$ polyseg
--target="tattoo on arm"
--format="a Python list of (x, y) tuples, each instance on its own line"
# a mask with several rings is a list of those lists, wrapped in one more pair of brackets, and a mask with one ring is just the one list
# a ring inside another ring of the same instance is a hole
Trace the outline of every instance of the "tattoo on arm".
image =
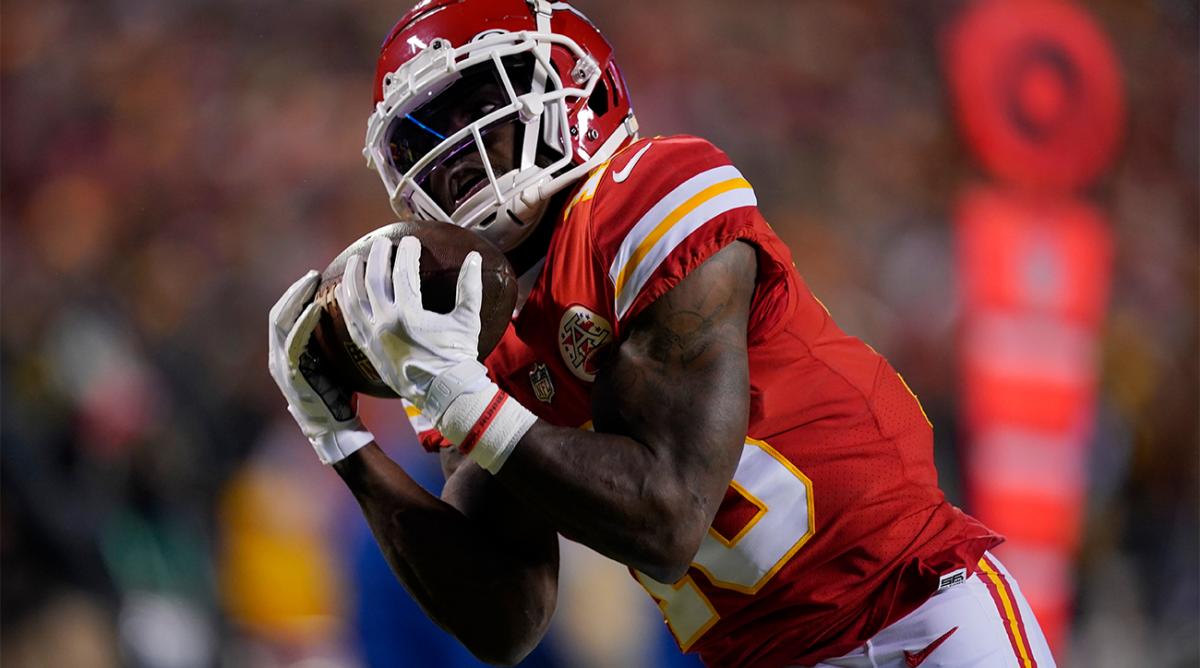
[[(695, 423), (697, 407), (717, 398), (734, 415), (747, 394), (748, 372), (745, 359), (748, 313), (754, 285), (754, 249), (747, 244), (735, 243), (713, 256), (685, 280), (661, 296), (632, 322), (630, 335), (597, 379), (595, 409), (598, 426), (610, 424), (615, 432), (639, 436), (638, 426), (655, 431), (652, 421), (673, 429), (681, 416)], [(663, 409), (648, 411), (644, 420), (630, 419), (655, 405)], [(608, 421), (618, 414), (622, 417), (614, 423)]]
[(736, 466), (746, 432), (749, 410), (749, 379), (746, 336), (749, 309), (755, 282), (755, 254), (752, 246), (737, 241), (712, 256), (630, 322), (627, 337), (603, 360), (591, 392), (595, 432), (555, 427), (539, 421), (525, 436), (497, 478), (512, 492), (545, 515), (552, 526), (562, 534), (663, 581), (674, 581), (687, 567), (714, 516)]
[(681, 304), (679, 298), (669, 292), (663, 296), (663, 316), (659, 321), (662, 326), (655, 330), (649, 350), (650, 358), (665, 366), (673, 364), (687, 369), (698, 360), (714, 342), (713, 329), (718, 317), (730, 307), (730, 295), (727, 286), (720, 286), (724, 288), (713, 292), (701, 303)]

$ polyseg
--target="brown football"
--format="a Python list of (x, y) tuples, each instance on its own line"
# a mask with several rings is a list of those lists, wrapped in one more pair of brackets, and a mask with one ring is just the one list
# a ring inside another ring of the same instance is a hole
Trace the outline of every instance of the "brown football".
[(395, 398), (396, 394), (383, 382), (365, 355), (353, 342), (348, 332), (336, 299), (335, 288), (341, 281), (346, 264), (351, 256), (358, 255), (366, 259), (372, 242), (381, 235), (396, 244), (404, 236), (415, 236), (421, 241), (420, 274), (423, 307), (445, 314), (454, 308), (460, 266), (470, 251), (478, 251), (482, 257), (481, 273), (483, 292), (478, 358), (482, 361), (498, 343), (510, 321), (517, 297), (517, 281), (511, 266), (499, 250), (475, 233), (447, 223), (401, 221), (377, 229), (355, 242), (337, 256), (324, 271), (314, 300), (325, 308), (312, 342), (323, 370), (348, 390), (378, 397)]

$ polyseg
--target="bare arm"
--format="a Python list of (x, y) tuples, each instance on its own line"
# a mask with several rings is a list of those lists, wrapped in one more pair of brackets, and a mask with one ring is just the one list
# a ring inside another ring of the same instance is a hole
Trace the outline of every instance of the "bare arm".
[(532, 650), (544, 634), (554, 609), (557, 592), (558, 547), (556, 534), (525, 509), (487, 473), (476, 466), (457, 466), (456, 455), (443, 455), (447, 479), (441, 500), (426, 492), (373, 443), (335, 465), (336, 470), (354, 494), (394, 574), (433, 620), (454, 635), (482, 661), (509, 665), (517, 662)]
[(446, 451), (442, 459), (448, 480), (441, 500), (429, 495), (373, 444), (335, 466), (354, 493), (395, 574), (428, 614), (484, 661), (512, 664), (528, 653), (545, 632), (556, 598), (558, 554), (554, 529), (660, 581), (672, 582), (684, 573), (713, 518), (733, 472), (745, 435), (749, 411), (746, 324), (755, 277), (755, 257), (751, 247), (739, 242), (719, 252), (646, 310), (600, 373), (593, 390), (595, 433), (536, 422), (496, 477)]
[(713, 256), (639, 315), (631, 333), (602, 368), (592, 391), (595, 433), (538, 422), (526, 433), (496, 477), (513, 494), (544, 514), (558, 532), (666, 583), (682, 577), (710, 525), (734, 471), (746, 435), (749, 407), (747, 323), (756, 274), (756, 257), (751, 246), (738, 241)]

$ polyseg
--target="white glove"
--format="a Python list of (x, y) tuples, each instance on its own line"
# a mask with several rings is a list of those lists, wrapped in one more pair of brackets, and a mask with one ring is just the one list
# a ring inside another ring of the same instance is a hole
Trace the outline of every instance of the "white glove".
[(455, 309), (445, 315), (423, 309), (419, 271), (421, 244), (414, 236), (401, 238), (394, 263), (389, 262), (393, 245), (387, 238), (377, 238), (371, 247), (364, 269), (361, 257), (350, 257), (336, 296), (353, 342), (362, 350), (386, 384), (420, 410), (446, 438), (494, 474), (519, 439), (537, 419), (488, 379), (486, 367), (477, 361), (482, 296), (481, 257), (477, 252), (468, 253), (458, 274)]
[(348, 261), (343, 278), (337, 289), (337, 297), (349, 332), (356, 345), (364, 352), (386, 384), (402, 397), (416, 406), (435, 423), (449, 403), (461, 393), (483, 390), (487, 383), (486, 368), (476, 360), (480, 327), (479, 313), (482, 301), (481, 258), (477, 252), (468, 253), (460, 270), (454, 310), (445, 315), (423, 309), (419, 271), (420, 241), (412, 236), (402, 238), (397, 249), (395, 263), (391, 262), (392, 243), (387, 238), (377, 238), (371, 246), (364, 273), (362, 257), (354, 256)]
[(290, 287), (270, 311), (268, 364), (271, 375), (286, 399), (289, 411), (313, 446), (323, 464), (336, 463), (374, 440), (374, 436), (363, 425), (357, 415), (352, 395), (330, 380), (320, 369), (321, 361), (307, 351), (308, 342), (320, 318), (321, 310), (315, 303), (310, 303), (320, 282), (319, 272), (310, 271)]

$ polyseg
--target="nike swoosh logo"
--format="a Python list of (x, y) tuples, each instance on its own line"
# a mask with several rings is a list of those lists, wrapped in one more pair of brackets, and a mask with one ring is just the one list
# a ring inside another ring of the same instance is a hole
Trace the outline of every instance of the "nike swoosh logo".
[(653, 145), (649, 143), (636, 153), (622, 170), (613, 173), (613, 180), (617, 183), (622, 183), (628, 178), (633, 168), (640, 159), (649, 149)]
[(904, 651), (905, 663), (909, 668), (916, 668), (922, 663), (960, 627), (956, 626), (935, 640), (919, 652), (915, 652)]

